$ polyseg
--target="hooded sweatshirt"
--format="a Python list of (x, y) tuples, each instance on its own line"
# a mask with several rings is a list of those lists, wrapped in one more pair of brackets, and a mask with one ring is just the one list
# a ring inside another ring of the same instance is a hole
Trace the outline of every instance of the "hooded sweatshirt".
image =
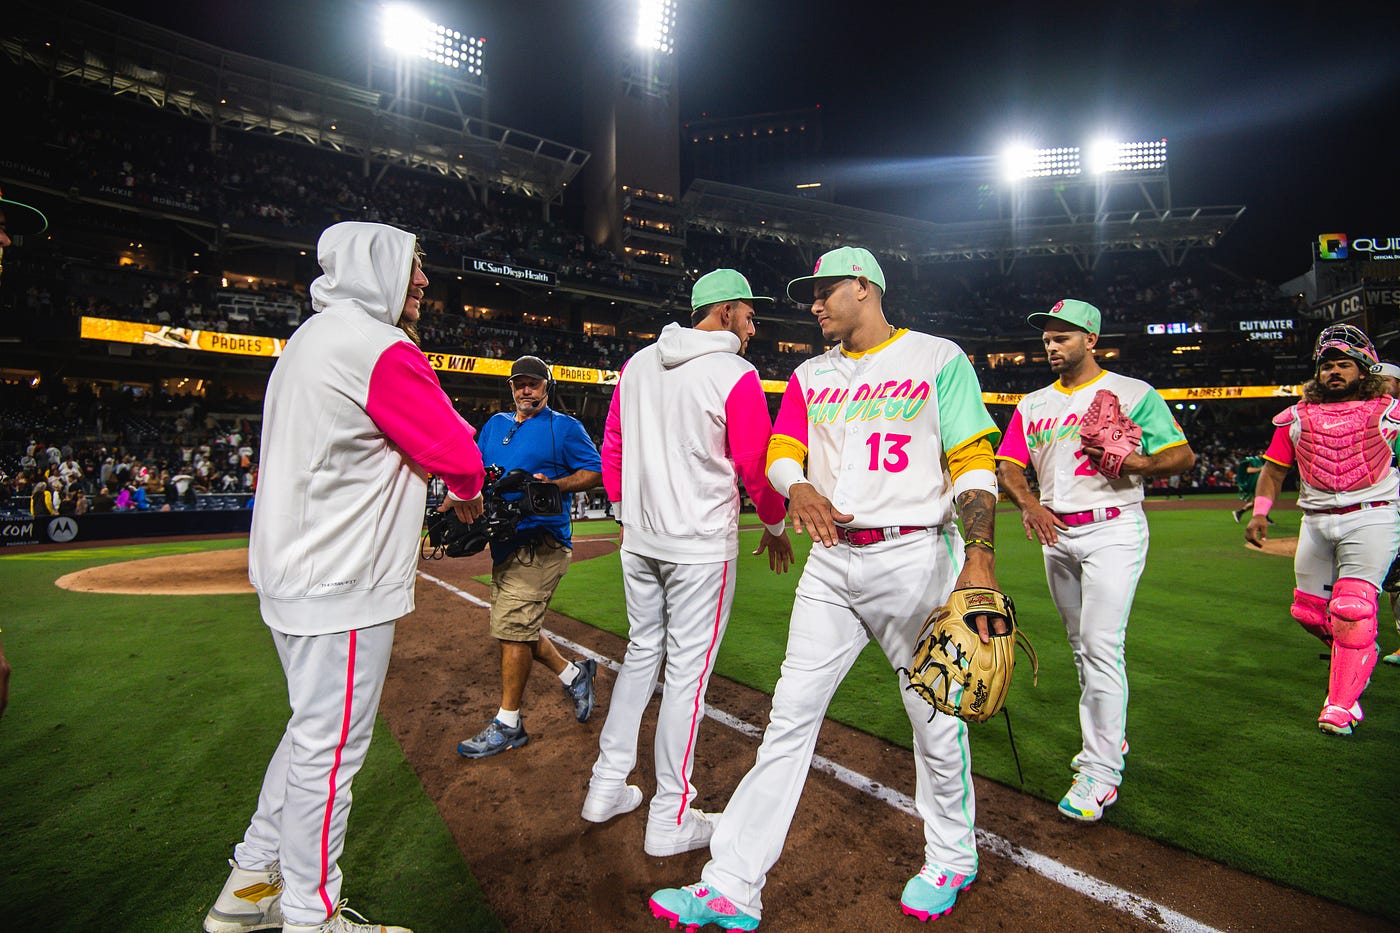
[(440, 475), (455, 498), (474, 499), (485, 477), (473, 430), (456, 413), (423, 354), (397, 325), (412, 277), (415, 237), (388, 225), (350, 222), (332, 225), (320, 237), (317, 256), (324, 273), (310, 286), (314, 315), (302, 324), (288, 342), (271, 375), (265, 398), (258, 493), (250, 537), (249, 570), (266, 624), (290, 635), (317, 635), (365, 627), (396, 619), (414, 609), (414, 575), (426, 502), (426, 474)]
[(737, 554), (737, 520), (740, 506), (736, 478), (740, 476), (768, 531), (779, 535), (785, 519), (785, 504), (766, 479), (764, 468), (771, 427), (767, 402), (754, 367), (739, 356), (740, 340), (733, 332), (696, 330), (668, 324), (655, 343), (636, 353), (625, 366), (611, 402), (602, 449), (603, 481), (609, 500), (621, 505), (614, 511), (625, 527), (622, 550), (675, 563), (705, 563), (732, 560)]

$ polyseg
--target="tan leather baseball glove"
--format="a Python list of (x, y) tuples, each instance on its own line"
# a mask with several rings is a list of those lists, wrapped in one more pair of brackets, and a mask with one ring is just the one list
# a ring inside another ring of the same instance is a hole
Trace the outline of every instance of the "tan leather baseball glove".
[[(933, 611), (926, 620), (916, 645), (912, 666), (904, 671), (909, 681), (907, 686), (939, 711), (972, 722), (984, 722), (1001, 710), (1008, 694), (1014, 670), (1014, 647), (1019, 643), (1031, 660), (1034, 683), (1038, 678), (1038, 662), (1033, 647), (1016, 625), (1014, 605), (1010, 597), (996, 590), (980, 587), (965, 587), (952, 591), (946, 604)], [(973, 619), (979, 615), (1005, 618), (1007, 630), (1003, 635), (992, 634), (987, 645), (980, 640)]]

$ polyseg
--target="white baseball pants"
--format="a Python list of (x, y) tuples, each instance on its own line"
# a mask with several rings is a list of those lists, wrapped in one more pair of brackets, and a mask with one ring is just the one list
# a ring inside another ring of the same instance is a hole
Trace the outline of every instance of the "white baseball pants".
[(1330, 601), (1334, 582), (1344, 577), (1365, 580), (1380, 589), (1400, 542), (1400, 527), (1397, 523), (1397, 508), (1394, 504), (1384, 507), (1359, 510), (1344, 514), (1305, 514), (1300, 525), (1299, 541), (1295, 557), (1295, 572), (1298, 589)]
[(1122, 751), (1129, 691), (1125, 654), (1126, 630), (1137, 585), (1146, 563), (1150, 531), (1141, 505), (1124, 506), (1119, 517), (1057, 531), (1057, 544), (1042, 548), (1050, 594), (1066, 628), (1081, 688), (1079, 711), (1082, 739), (1078, 772), (1115, 787), (1121, 785), (1124, 762)]
[[(933, 609), (945, 602), (963, 562), (963, 547), (958, 533), (950, 527), (862, 547), (840, 544), (828, 549), (814, 542), (796, 593), (785, 658), (774, 694), (771, 717), (753, 767), (741, 781), (715, 830), (703, 879), (752, 916), (761, 916), (761, 895), (767, 872), (779, 858), (806, 780), (821, 724), (834, 693), (869, 640), (875, 638), (893, 669), (909, 665), (922, 623)], [(899, 689), (913, 730), (917, 809), (925, 825), (924, 861), (945, 867), (952, 873), (974, 874), (978, 867), (974, 833), (975, 805), (965, 723), (940, 713), (905, 687), (907, 680), (901, 675), (889, 689)]]
[(337, 862), (343, 848), (351, 801), (351, 783), (366, 757), (393, 643), (394, 621), (348, 632), (311, 636), (295, 636), (271, 632), (286, 675), (292, 715), (266, 772), (256, 810), (242, 843), (235, 847), (234, 859), (240, 867), (253, 870), (264, 868), (279, 860), (283, 877), (282, 911), (287, 922), (306, 924), (321, 923), (335, 912), (342, 880)]
[(734, 562), (679, 564), (622, 551), (621, 559), (630, 631), (625, 658), (611, 696), (608, 715), (600, 734), (600, 754), (594, 765), (590, 787), (602, 790), (619, 790), (635, 766), (640, 723), (664, 662), (665, 678), (654, 744), (656, 791), (650, 806), (649, 819), (663, 825), (680, 826), (697, 793), (691, 781), (698, 730), (704, 715), (705, 696), (718, 649), (729, 621), (734, 591)]

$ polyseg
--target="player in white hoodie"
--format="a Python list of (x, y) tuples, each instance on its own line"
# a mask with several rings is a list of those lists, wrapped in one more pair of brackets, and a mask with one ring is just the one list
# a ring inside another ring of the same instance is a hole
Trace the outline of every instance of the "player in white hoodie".
[(426, 500), (426, 473), (441, 476), (466, 522), (480, 514), (484, 471), (472, 428), (458, 416), (413, 337), (426, 280), (413, 234), (382, 224), (341, 223), (324, 230), (317, 248), (323, 274), (310, 286), (314, 315), (297, 329), (272, 372), (265, 395), (259, 486), (249, 546), (250, 577), (287, 678), (291, 716), (266, 773), (255, 815), (231, 862), (233, 870), (203, 925), (211, 933), (236, 933), (264, 929), (353, 933), (382, 930), (344, 908), (338, 864), (350, 808), (352, 779), (365, 759), (392, 646), (395, 621), (414, 609), (415, 567)]
[(691, 806), (697, 792), (691, 781), (697, 733), (717, 649), (727, 627), (734, 593), (739, 498), (736, 478), (741, 477), (766, 527), (756, 553), (768, 552), (772, 570), (785, 573), (792, 560), (792, 545), (784, 529), (785, 505), (763, 474), (771, 427), (767, 403), (755, 369), (740, 356), (753, 332), (754, 302), (772, 300), (754, 297), (748, 282), (735, 270), (719, 269), (697, 280), (692, 292), (693, 328), (667, 324), (656, 343), (636, 353), (625, 366), (610, 405), (602, 452), (604, 487), (622, 526), (621, 558), (630, 629), (626, 656), (614, 688), (582, 816), (599, 823), (637, 808), (643, 791), (625, 781), (635, 765), (641, 716), (653, 693), (664, 661), (665, 679), (654, 744), (656, 784), (643, 845), (648, 855), (667, 856), (706, 846), (713, 832), (713, 816)]

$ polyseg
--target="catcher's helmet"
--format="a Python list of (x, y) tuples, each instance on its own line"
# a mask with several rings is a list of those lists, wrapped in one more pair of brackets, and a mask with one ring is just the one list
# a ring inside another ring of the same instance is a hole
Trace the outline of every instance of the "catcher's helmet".
[(1355, 326), (1345, 324), (1327, 326), (1319, 335), (1314, 352), (1314, 367), (1330, 352), (1351, 358), (1366, 372), (1378, 362), (1378, 353), (1367, 335)]

